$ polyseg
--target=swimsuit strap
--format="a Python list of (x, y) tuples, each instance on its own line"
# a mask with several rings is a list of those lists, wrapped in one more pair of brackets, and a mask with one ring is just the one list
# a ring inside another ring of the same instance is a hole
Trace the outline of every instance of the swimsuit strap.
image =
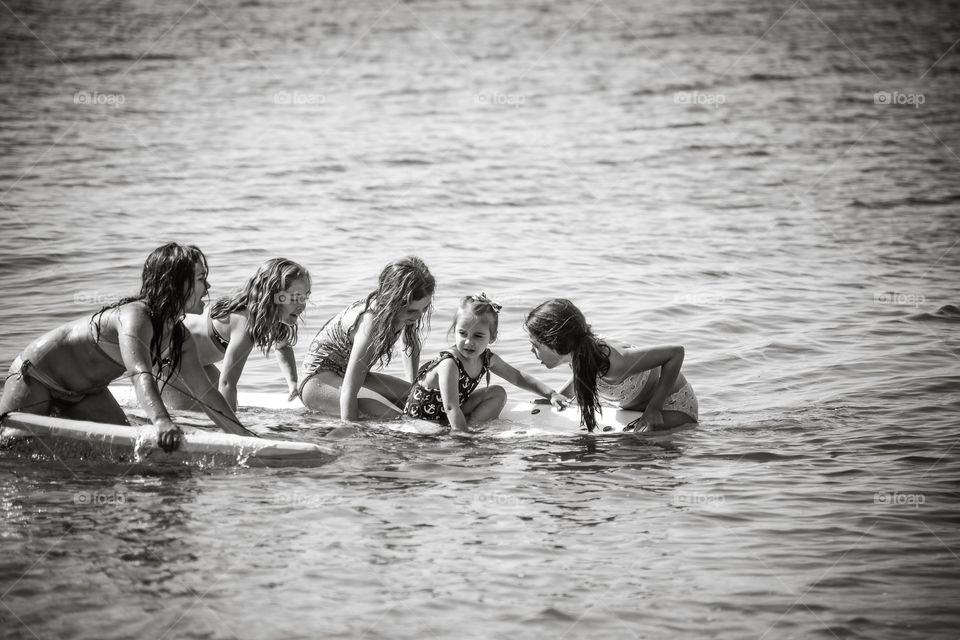
[(453, 359), (457, 366), (459, 372), (464, 373), (461, 362), (456, 358), (452, 352), (444, 350), (441, 350), (438, 355), (433, 361), (433, 368), (439, 365), (443, 360), (448, 359)]
[(450, 351), (441, 350), (436, 357), (421, 365), (417, 375), (417, 382), (422, 381), (428, 373), (439, 365), (444, 359), (451, 358), (456, 362), (460, 371), (462, 371), (460, 364)]
[(490, 381), (490, 367), (489, 369), (490, 360), (493, 354), (489, 349), (486, 349), (482, 356), (483, 369), (486, 373), (486, 386), (489, 387)]

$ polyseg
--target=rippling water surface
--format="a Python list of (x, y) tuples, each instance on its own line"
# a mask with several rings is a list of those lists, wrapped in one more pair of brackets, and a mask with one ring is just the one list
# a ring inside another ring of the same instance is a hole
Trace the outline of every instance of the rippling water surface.
[[(960, 131), (957, 3), (847, 2), (437, 2), (17, 2), (0, 8), (0, 292), (0, 359), (7, 363), (38, 333), (136, 289), (143, 257), (168, 238), (199, 244), (209, 256), (214, 297), (240, 284), (266, 258), (284, 254), (311, 267), (314, 293), (297, 352), (330, 314), (369, 290), (386, 260), (413, 252), (425, 258), (440, 283), (428, 352), (440, 349), (457, 297), (483, 289), (505, 304), (497, 349), (507, 360), (558, 385), (563, 378), (532, 361), (519, 324), (529, 306), (559, 294), (576, 300), (598, 331), (642, 344), (684, 343), (686, 373), (700, 396), (702, 428), (657, 441), (612, 438), (504, 439), (409, 436), (287, 412), (242, 411), (242, 418), (263, 434), (341, 444), (345, 453), (327, 466), (306, 469), (186, 468), (0, 456), (0, 635), (5, 637), (368, 638), (956, 637), (960, 565), (958, 276), (960, 272)], [(273, 360), (251, 357), (242, 388), (283, 393)]]

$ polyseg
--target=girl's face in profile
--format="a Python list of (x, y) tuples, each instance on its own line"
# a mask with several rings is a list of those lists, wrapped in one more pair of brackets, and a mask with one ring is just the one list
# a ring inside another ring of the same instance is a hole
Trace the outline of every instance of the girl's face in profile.
[(401, 311), (399, 315), (399, 321), (404, 325), (410, 326), (416, 324), (426, 312), (430, 305), (432, 300), (432, 296), (427, 296), (423, 298), (409, 302)]
[(187, 313), (199, 314), (203, 312), (204, 306), (204, 299), (209, 290), (209, 284), (207, 281), (207, 271), (201, 263), (194, 264), (194, 285), (193, 292), (184, 304), (184, 311)]
[(305, 309), (311, 293), (309, 281), (304, 278), (301, 278), (294, 281), (284, 290), (276, 295), (276, 302), (279, 313), (278, 315), (280, 322), (289, 325), (295, 325)]
[(570, 354), (561, 355), (549, 347), (537, 341), (536, 338), (530, 335), (531, 351), (536, 358), (548, 369), (552, 369), (565, 362), (569, 362), (571, 358)]

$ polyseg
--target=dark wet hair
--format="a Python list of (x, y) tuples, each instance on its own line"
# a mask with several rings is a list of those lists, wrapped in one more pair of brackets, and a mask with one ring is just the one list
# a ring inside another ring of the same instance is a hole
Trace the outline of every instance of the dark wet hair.
[[(375, 358), (382, 367), (389, 364), (398, 335), (393, 328), (400, 314), (407, 305), (414, 301), (433, 296), (436, 285), (435, 279), (424, 262), (419, 257), (409, 256), (391, 262), (384, 267), (379, 276), (378, 288), (367, 295), (364, 308), (354, 324), (354, 329), (358, 326), (363, 314), (372, 311), (374, 329), (373, 342)], [(405, 325), (402, 329), (405, 345), (405, 352), (409, 355), (413, 353), (417, 338), (423, 328), (429, 326), (429, 320), (432, 310), (432, 302), (415, 325)]]
[(593, 333), (583, 314), (569, 299), (553, 299), (540, 304), (529, 312), (524, 323), (525, 329), (535, 340), (562, 355), (571, 354), (574, 386), (581, 415), (581, 422), (590, 432), (596, 428), (596, 413), (602, 411), (597, 390), (597, 379), (608, 372), (610, 365), (610, 347)]
[(297, 341), (297, 326), (281, 323), (279, 305), (287, 301), (281, 299), (282, 294), (295, 280), (304, 279), (310, 284), (311, 280), (308, 270), (301, 265), (285, 258), (274, 258), (264, 262), (242, 288), (230, 295), (219, 298), (211, 307), (209, 314), (211, 318), (220, 319), (244, 310), (248, 311), (248, 330), (254, 344), (266, 355), (276, 343), (285, 343), (293, 347)]
[[(102, 316), (107, 311), (132, 302), (142, 302), (146, 305), (153, 330), (150, 346), (151, 360), (154, 366), (159, 366), (159, 376), (166, 383), (175, 371), (179, 370), (183, 346), (188, 333), (182, 323), (187, 300), (193, 295), (195, 286), (195, 265), (200, 264), (207, 273), (207, 261), (201, 250), (195, 246), (169, 242), (152, 251), (146, 259), (143, 267), (141, 289), (139, 295), (122, 299), (101, 309), (91, 317), (96, 326), (97, 340), (100, 336)], [(173, 322), (170, 344), (169, 358), (162, 357), (164, 326)]]

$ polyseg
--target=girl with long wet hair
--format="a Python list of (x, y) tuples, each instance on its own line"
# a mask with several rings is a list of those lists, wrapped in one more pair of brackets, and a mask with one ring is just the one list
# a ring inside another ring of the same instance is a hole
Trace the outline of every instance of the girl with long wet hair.
[(131, 378), (141, 407), (158, 430), (158, 443), (164, 450), (171, 451), (179, 447), (182, 433), (170, 416), (160, 394), (160, 388), (166, 385), (177, 386), (201, 400), (207, 415), (224, 431), (241, 435), (255, 435), (244, 428), (203, 371), (194, 344), (181, 322), (185, 313), (202, 311), (208, 287), (206, 258), (198, 248), (170, 242), (155, 249), (144, 262), (140, 295), (121, 299), (89, 316), (65, 324), (48, 332), (27, 346), (10, 367), (0, 402), (0, 415), (15, 411), (116, 424), (128, 424), (125, 414), (108, 388), (109, 383), (122, 377)]
[[(208, 377), (218, 383), (218, 389), (233, 409), (237, 408), (237, 386), (249, 354), (257, 347), (266, 357), (273, 348), (288, 388), (288, 400), (297, 397), (297, 368), (293, 349), (298, 337), (297, 324), (311, 294), (311, 279), (308, 270), (300, 264), (284, 258), (273, 258), (264, 262), (242, 287), (230, 295), (219, 298), (203, 315), (188, 314), (184, 321), (198, 348), (198, 355)], [(171, 407), (181, 409), (198, 409), (197, 403), (177, 390), (169, 389), (164, 392), (164, 399)], [(222, 362), (222, 369), (215, 365)]]
[[(353, 303), (324, 324), (312, 341), (303, 363), (299, 397), (309, 409), (340, 415), (341, 419), (356, 420), (362, 414), (378, 418), (395, 417), (401, 413), (410, 387), (418, 371), (423, 327), (428, 325), (436, 281), (423, 261), (412, 256), (390, 262), (380, 273), (377, 287), (364, 298)], [(387, 366), (391, 360), (393, 350), (398, 340), (402, 341), (407, 380), (371, 370), (374, 365)], [(359, 397), (361, 387), (381, 395), (394, 405), (394, 409), (385, 408), (380, 401)]]
[(691, 386), (680, 372), (684, 357), (684, 348), (680, 346), (662, 346), (642, 348), (603, 338), (595, 334), (582, 313), (569, 299), (551, 299), (539, 305), (529, 312), (524, 323), (535, 357), (548, 368), (569, 364), (573, 373), (572, 379), (559, 393), (566, 395), (574, 391), (581, 411), (581, 422), (591, 432), (597, 427), (597, 415), (604, 405), (644, 412), (635, 428), (639, 432), (674, 427), (698, 421), (698, 402)]

